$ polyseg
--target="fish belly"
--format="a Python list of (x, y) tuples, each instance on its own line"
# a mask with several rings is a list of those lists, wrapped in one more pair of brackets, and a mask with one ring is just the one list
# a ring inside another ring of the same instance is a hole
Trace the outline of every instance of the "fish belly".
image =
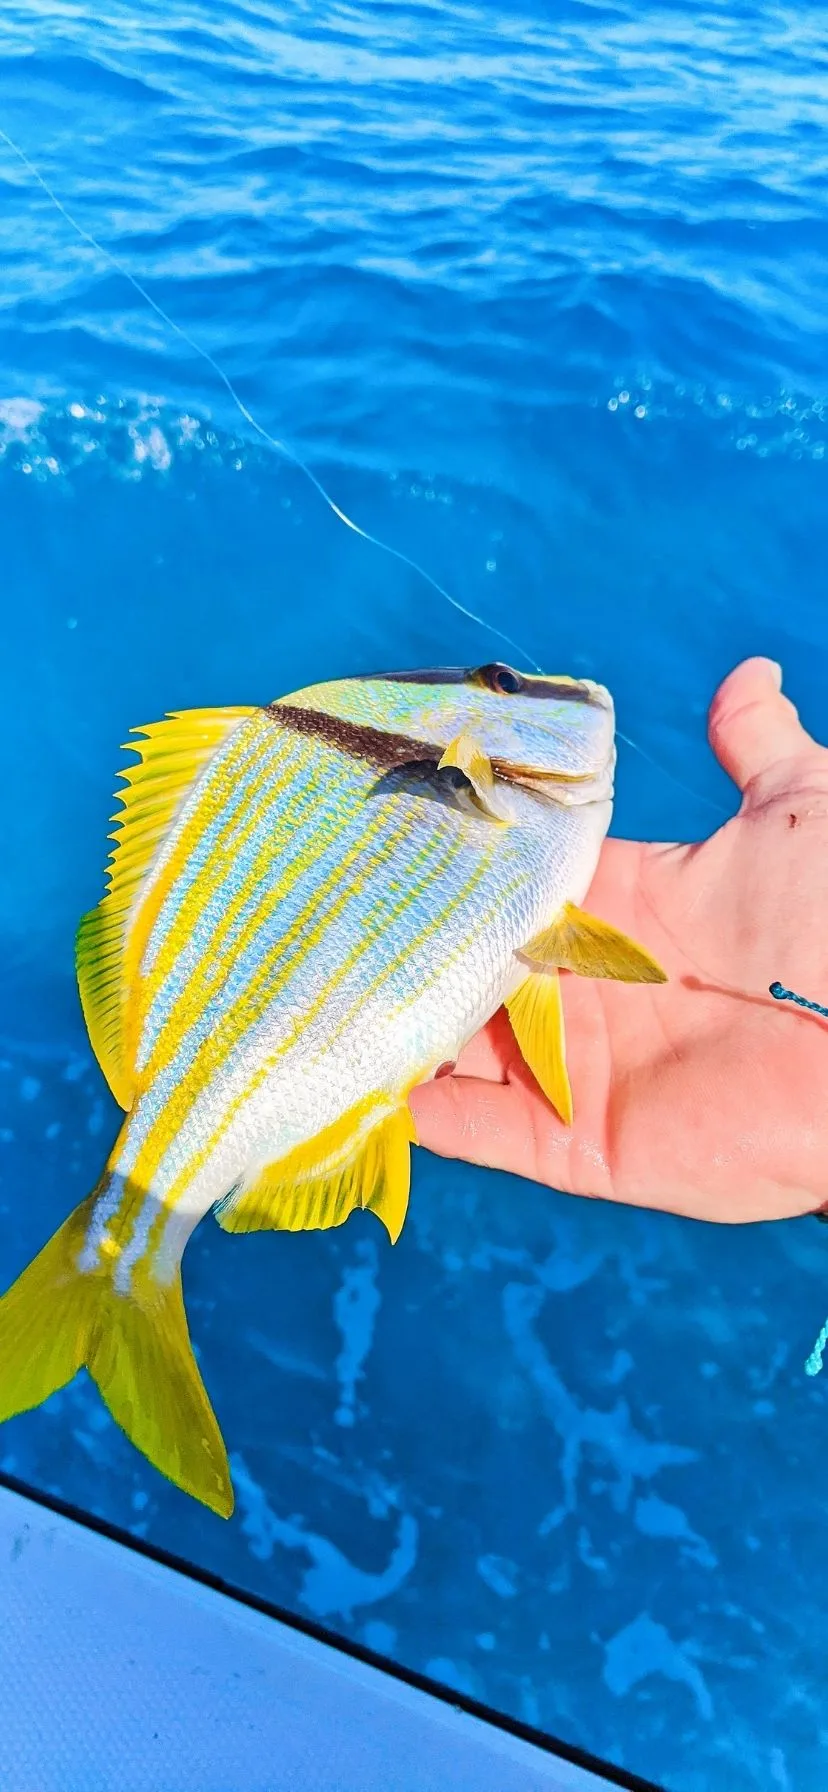
[[(406, 1103), (409, 1090), (453, 1058), (527, 975), (514, 953), (552, 919), (566, 900), (581, 902), (592, 878), (608, 819), (608, 805), (556, 810), (527, 796), (521, 822), (498, 833), (494, 851), (490, 823), (471, 823), (461, 852), (452, 858), (450, 869), (421, 879), (416, 899), (406, 906), (396, 893), (406, 882), (397, 864), (382, 865), (374, 893), (365, 881), (319, 937), (319, 946), (284, 979), (275, 998), (248, 1026), (243, 987), (234, 1006), (233, 1042), (221, 1064), (197, 1091), (159, 1162), (153, 1198), (171, 1206), (167, 1235), (170, 1253), (179, 1251), (201, 1216), (239, 1184), (311, 1140), (362, 1104), (374, 1101), (377, 1123)], [(164, 1097), (175, 1103), (173, 1063)], [(160, 1101), (158, 1090), (148, 1090), (142, 1104)]]
[(296, 993), (289, 1013), (285, 1001), (278, 1002), (221, 1088), (212, 1092), (208, 1103), (215, 1114), (233, 1112), (194, 1196), (197, 1206), (221, 1198), (234, 1183), (306, 1144), (371, 1097), (377, 1097), (376, 1121), (405, 1104), (410, 1088), (432, 1076), (441, 1064), (455, 1060), (464, 1046), (527, 976), (514, 953), (552, 919), (565, 901), (581, 902), (593, 876), (608, 817), (595, 811), (566, 813), (559, 828), (540, 825), (504, 851), (499, 865), (469, 905), (443, 910), (439, 927), (430, 935), (362, 965), (334, 988), (310, 1016)]

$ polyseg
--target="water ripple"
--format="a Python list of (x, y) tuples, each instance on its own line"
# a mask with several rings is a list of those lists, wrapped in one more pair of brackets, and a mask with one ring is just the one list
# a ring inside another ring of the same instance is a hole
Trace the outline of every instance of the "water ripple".
[[(300, 431), (322, 414), (349, 440), (372, 437), (371, 410), (343, 412), (341, 390), (376, 382), (376, 337), (393, 367), (394, 397), (404, 404), (412, 360), (409, 330), (413, 297), (421, 337), (450, 339), (451, 362), (428, 373), (447, 396), (482, 328), (497, 350), (486, 357), (490, 431), (514, 387), (515, 357), (572, 373), (631, 354), (672, 378), (813, 381), (825, 364), (828, 338), (823, 298), (828, 251), (828, 63), (816, 13), (758, 3), (729, 10), (559, 6), (552, 18), (526, 4), (496, 19), (490, 5), (336, 5), (322, 23), (313, 8), (259, 4), (193, 5), (180, 24), (156, 0), (139, 10), (121, 0), (100, 20), (78, 7), (6, 7), (0, 27), (0, 114), (82, 218), (165, 295), (188, 326), (206, 327), (230, 359), (246, 359), (276, 422), (284, 367), (290, 387), (303, 351), (318, 355)], [(31, 363), (34, 337), (44, 373), (65, 365), (67, 348), (89, 386), (113, 375), (124, 297), (13, 167), (0, 165), (13, 194), (0, 222), (0, 248), (7, 271), (4, 354), (9, 368)], [(148, 326), (130, 333), (147, 390), (161, 346)], [(52, 317), (72, 290), (78, 336), (55, 341)], [(527, 400), (548, 404), (550, 380), (541, 375)], [(105, 171), (117, 144), (117, 180)]]

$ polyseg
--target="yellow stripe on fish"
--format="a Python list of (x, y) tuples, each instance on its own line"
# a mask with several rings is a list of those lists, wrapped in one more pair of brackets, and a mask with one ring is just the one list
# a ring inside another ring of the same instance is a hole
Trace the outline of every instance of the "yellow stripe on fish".
[(571, 1110), (557, 969), (642, 980), (664, 975), (640, 948), (580, 913), (611, 813), (615, 722), (609, 694), (589, 681), (536, 678), (496, 665), (391, 675), (321, 684), (264, 708), (181, 712), (138, 732), (115, 832), (106, 896), (78, 930), (78, 977), (90, 1039), (127, 1116), (100, 1183), (0, 1301), (0, 1420), (35, 1405), (86, 1365), (117, 1422), (161, 1472), (225, 1517), (234, 1503), (226, 1451), (191, 1351), (181, 1292), (180, 1260), (191, 1230), (211, 1208), (227, 1231), (339, 1226), (355, 1208), (369, 1209), (396, 1239), (409, 1201), (410, 1087), (457, 1053), (504, 1000), (528, 1062), (567, 1119)]
[[(289, 1048), (287, 1044), (278, 1051), (266, 1058), (251, 1077), (244, 1089), (227, 1110), (196, 1159), (190, 1161), (167, 1191), (165, 1197), (165, 1208), (171, 1213), (197, 1173), (210, 1158), (244, 1104), (267, 1080)], [(357, 959), (365, 954), (372, 942), (370, 938), (352, 949), (352, 954), (307, 1012), (305, 1019), (308, 1024), (315, 1018), (326, 1000), (334, 994)], [(353, 1002), (341, 1021), (337, 1032), (344, 1031), (352, 1020), (358, 999)], [(445, 865), (449, 864), (456, 854), (457, 849), (454, 845), (446, 854)], [(481, 872), (477, 868), (470, 881), (470, 891), (479, 881)], [(367, 991), (368, 996), (374, 993), (380, 978)], [(413, 1068), (419, 1072), (426, 1067), (418, 1064)], [(401, 902), (400, 913), (404, 906)]]
[[(228, 973), (229, 955), (223, 951), (229, 936), (266, 872), (272, 871), (280, 854), (284, 855), (300, 819), (306, 824), (304, 843), (289, 857), (284, 871), (263, 890), (260, 905), (251, 913), (238, 936), (232, 939), (232, 955), (238, 962), (257, 933), (262, 933), (275, 912), (342, 831), (342, 817), (325, 820), (305, 784), (300, 784), (297, 800), (288, 802), (250, 865), (245, 868), (244, 880), (233, 896), (215, 930), (186, 989), (181, 992), (161, 1038), (157, 1041), (146, 1069), (155, 1075), (168, 1064), (193, 1013), (204, 1012)], [(207, 866), (193, 891), (202, 900), (213, 878), (212, 866)], [(353, 801), (346, 818), (361, 812), (368, 827), (363, 804)], [(149, 976), (150, 994), (158, 995), (158, 983), (154, 967)], [(373, 838), (384, 819), (379, 817), (370, 835), (366, 830), (363, 845)], [(342, 867), (340, 863), (332, 876), (331, 887), (341, 881)], [(308, 891), (308, 901), (319, 898), (319, 889)], [(183, 943), (175, 919), (177, 951)], [(173, 972), (174, 962), (164, 962), (165, 975)]]
[[(182, 1078), (136, 1162), (133, 1173), (139, 1181), (153, 1173), (173, 1135), (190, 1110), (205, 1081), (225, 1067), (229, 1056), (286, 985), (304, 951), (312, 951), (353, 898), (353, 892), (343, 880), (383, 827), (385, 817), (378, 817), (371, 827), (366, 827), (336, 870), (330, 872), (323, 885), (312, 890), (295, 921), (259, 963), (245, 987), (243, 1002), (238, 1002), (200, 1045), (193, 1064)], [(400, 823), (390, 842), (391, 846), (405, 834), (405, 823)], [(272, 912), (284, 892), (276, 891), (267, 911)], [(322, 907), (328, 897), (334, 897), (329, 909)], [(321, 909), (319, 919), (312, 918)]]

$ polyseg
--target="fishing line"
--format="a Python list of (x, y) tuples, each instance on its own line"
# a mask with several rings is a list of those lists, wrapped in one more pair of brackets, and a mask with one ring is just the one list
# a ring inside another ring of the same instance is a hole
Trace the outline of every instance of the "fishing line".
[(169, 329), (179, 336), (211, 369), (223, 385), (243, 419), (270, 448), (290, 461), (308, 480), (336, 518), (357, 536), (406, 565), (425, 581), (455, 610), (512, 648), (538, 672), (542, 669), (529, 653), (509, 635), (453, 597), (431, 574), (404, 552), (361, 527), (338, 505), (308, 464), (287, 443), (271, 434), (256, 418), (244, 402), (228, 376), (210, 352), (166, 312), (141, 282), (120, 259), (77, 221), (41, 172), (7, 131), (0, 125), (0, 138), (18, 158), (74, 232), (126, 280)]
[[(225, 389), (244, 421), (270, 449), (293, 464), (305, 477), (338, 521), (361, 539), (399, 561), (427, 583), (454, 610), (513, 649), (538, 673), (542, 669), (532, 655), (509, 635), (459, 601), (426, 570), (403, 551), (363, 528), (339, 506), (310, 466), (288, 443), (270, 433), (255, 417), (211, 352), (168, 313), (129, 268), (75, 218), (42, 173), (6, 129), (0, 125), (0, 140), (7, 145), (75, 234), (129, 283), (145, 304), (208, 366)], [(617, 737), (692, 798), (721, 815), (727, 813), (719, 803), (692, 789), (628, 736), (616, 728)], [(828, 1008), (773, 983), (769, 993), (777, 1000), (786, 1000), (828, 1018)], [(828, 1342), (827, 1320), (805, 1365), (808, 1376), (819, 1374)]]
[[(530, 653), (512, 637), (460, 602), (425, 569), (403, 551), (364, 529), (339, 506), (312, 469), (290, 445), (270, 433), (257, 419), (245, 403), (227, 374), (210, 352), (167, 312), (126, 265), (75, 218), (39, 169), (5, 128), (0, 125), (0, 138), (19, 160), (72, 230), (121, 276), (169, 329), (188, 345), (194, 354), (203, 360), (224, 387), (244, 421), (269, 448), (289, 461), (303, 474), (337, 519), (357, 536), (405, 565), (427, 583), (456, 611), (510, 647), (539, 674), (543, 669)], [(642, 746), (616, 728), (617, 736), (678, 788), (720, 815), (727, 813), (721, 805), (695, 791), (648, 753)]]
[(615, 726), (616, 737), (637, 753), (677, 787), (721, 817), (729, 818), (729, 811), (716, 800), (706, 796), (689, 786), (673, 772), (661, 764), (638, 743)]
[[(782, 985), (778, 980), (769, 986), (769, 993), (776, 1001), (788, 1001), (804, 1009), (828, 1019), (828, 1006), (806, 998)], [(805, 1365), (805, 1372), (810, 1377), (816, 1377), (822, 1370), (824, 1357), (828, 1343), (828, 1319), (823, 1326)], [(823, 1210), (816, 1213), (815, 1217), (822, 1221), (828, 1221), (828, 1211)]]

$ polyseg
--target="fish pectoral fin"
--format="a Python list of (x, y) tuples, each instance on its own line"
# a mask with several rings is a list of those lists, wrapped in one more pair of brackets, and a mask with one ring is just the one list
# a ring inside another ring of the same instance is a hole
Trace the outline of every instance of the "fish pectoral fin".
[(471, 735), (461, 733), (449, 743), (438, 763), (438, 773), (451, 773), (460, 774), (472, 797), (475, 807), (491, 819), (502, 823), (506, 818), (497, 804), (495, 773), (491, 761), (485, 751)]
[(410, 1146), (415, 1140), (413, 1123), (406, 1107), (374, 1121), (363, 1111), (354, 1110), (306, 1144), (262, 1170), (250, 1184), (230, 1193), (214, 1209), (219, 1224), (227, 1231), (239, 1233), (267, 1229), (296, 1231), (340, 1226), (356, 1208), (373, 1211), (384, 1224), (392, 1244), (398, 1240), (406, 1216), (410, 1182)]
[(544, 1094), (567, 1126), (573, 1123), (573, 1107), (571, 1088), (566, 1065), (564, 1021), (559, 978), (555, 969), (531, 974), (505, 1004), (521, 1054)]
[(255, 709), (238, 707), (181, 711), (133, 732), (136, 737), (124, 746), (139, 755), (138, 762), (120, 774), (126, 785), (117, 795), (124, 806), (115, 818), (114, 844), (107, 870), (107, 891), (99, 906), (82, 917), (76, 937), (75, 962), (82, 1007), (92, 1047), (115, 1098), (127, 1110), (133, 1099), (134, 1067), (123, 1041), (130, 994), (123, 975), (123, 962), (130, 921), (141, 886), (180, 809), (210, 759), (226, 738)]
[(518, 957), (538, 967), (560, 967), (585, 977), (614, 979), (627, 982), (664, 983), (668, 976), (654, 958), (641, 946), (606, 922), (567, 902), (554, 923), (519, 949)]

